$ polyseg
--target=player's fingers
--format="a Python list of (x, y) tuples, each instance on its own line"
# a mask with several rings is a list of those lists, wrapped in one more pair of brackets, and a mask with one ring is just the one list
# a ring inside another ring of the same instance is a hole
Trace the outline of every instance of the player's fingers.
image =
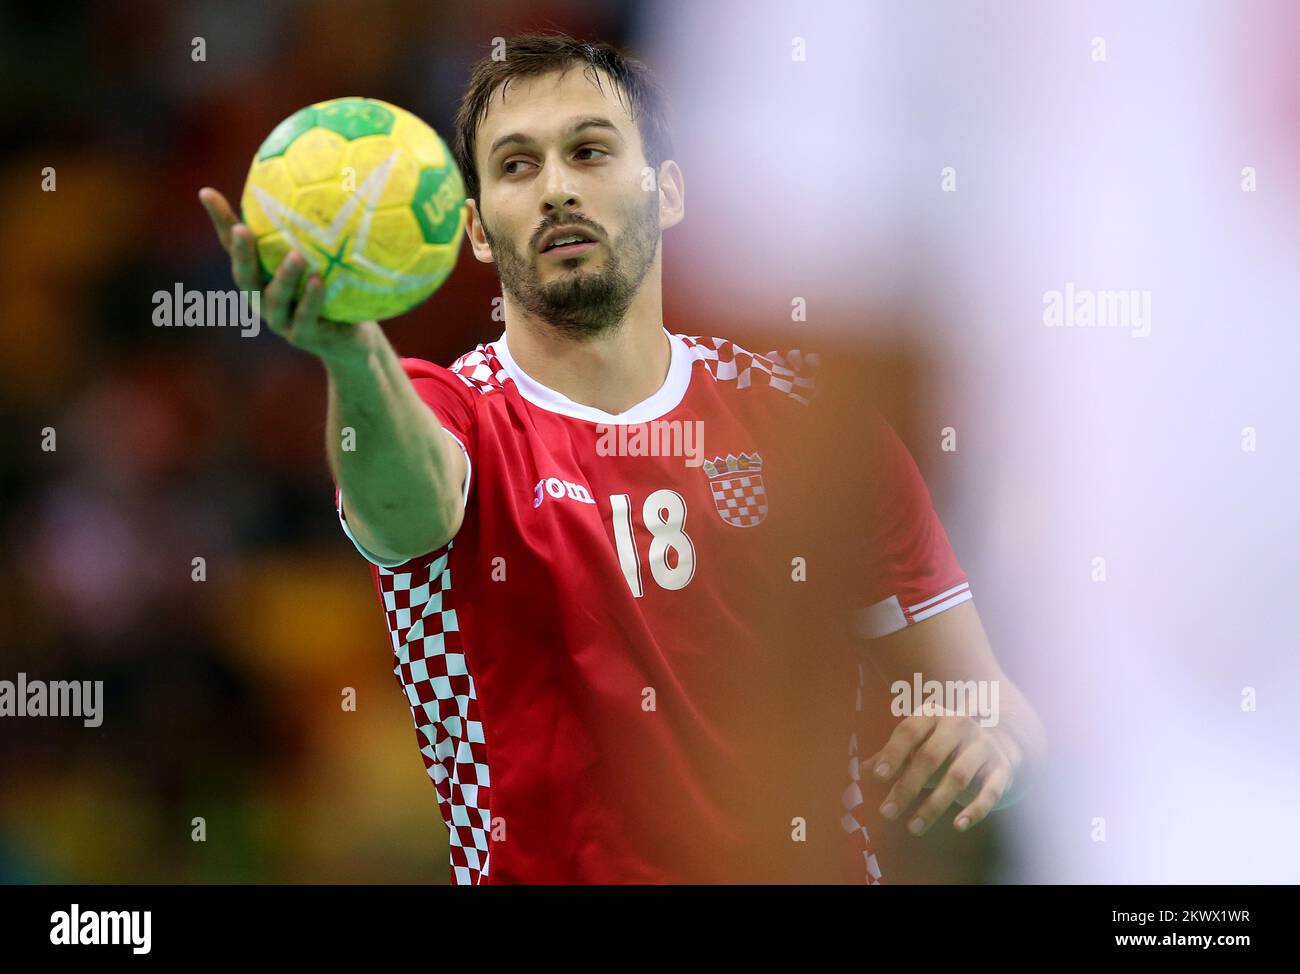
[(251, 231), (243, 224), (235, 224), (231, 230), (231, 244), (232, 276), (240, 290), (250, 291), (259, 290), (264, 283), (254, 241)]
[(958, 800), (993, 756), (990, 750), (976, 742), (972, 742), (958, 752), (941, 779), (910, 820), (908, 829), (916, 835), (923, 835), (954, 801)]
[(291, 307), (299, 280), (305, 268), (305, 260), (295, 251), (291, 251), (281, 263), (271, 281), (263, 291), (262, 304), (262, 313), (269, 327), (278, 334), (284, 335), (288, 324)]
[(292, 329), (295, 333), (300, 329), (310, 329), (317, 326), (319, 315), (324, 302), (324, 287), (319, 275), (312, 274), (307, 281), (303, 295), (297, 304), (292, 317)]
[(936, 719), (934, 716), (912, 715), (907, 717), (896, 726), (885, 746), (871, 760), (869, 767), (878, 780), (884, 781), (892, 779), (906, 763), (914, 748), (927, 738), (934, 728)]
[(1011, 770), (1008, 764), (1002, 763), (989, 774), (976, 799), (961, 810), (953, 823), (957, 831), (965, 831), (983, 820), (1002, 798), (1011, 780)]
[(232, 209), (221, 193), (209, 187), (204, 187), (199, 192), (199, 199), (209, 216), (223, 248), (229, 252), (231, 248), (231, 229), (238, 221)]
[(914, 751), (901, 776), (891, 789), (880, 809), (882, 815), (887, 819), (893, 820), (911, 805), (932, 775), (952, 754), (959, 742), (950, 728), (941, 723), (919, 748)]

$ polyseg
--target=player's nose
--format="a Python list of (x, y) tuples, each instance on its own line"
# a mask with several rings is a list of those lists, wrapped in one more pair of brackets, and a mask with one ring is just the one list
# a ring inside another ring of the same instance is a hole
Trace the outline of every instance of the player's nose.
[(549, 166), (545, 176), (543, 195), (540, 203), (542, 216), (549, 218), (581, 209), (581, 198), (569, 177), (564, 166)]

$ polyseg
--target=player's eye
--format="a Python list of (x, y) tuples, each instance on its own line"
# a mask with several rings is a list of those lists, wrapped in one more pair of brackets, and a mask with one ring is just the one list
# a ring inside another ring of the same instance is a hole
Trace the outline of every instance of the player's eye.
[[(514, 169), (510, 167), (522, 164), (528, 164), (528, 160), (522, 159), (509, 159), (502, 164), (502, 172), (506, 175), (517, 175), (522, 170)], [(585, 146), (576, 151), (578, 154), (587, 153), (599, 153), (601, 158), (610, 155), (606, 150), (593, 146)], [(593, 161), (599, 161), (591, 157), (587, 157)]]

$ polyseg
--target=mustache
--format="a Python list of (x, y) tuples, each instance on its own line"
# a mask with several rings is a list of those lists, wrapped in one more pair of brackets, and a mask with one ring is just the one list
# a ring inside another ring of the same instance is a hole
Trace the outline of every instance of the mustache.
[(565, 219), (550, 221), (537, 228), (531, 241), (531, 245), (535, 249), (545, 235), (552, 230), (562, 226), (570, 226), (579, 227), (589, 231), (602, 240), (605, 235), (603, 229), (598, 224), (580, 217), (570, 217)]

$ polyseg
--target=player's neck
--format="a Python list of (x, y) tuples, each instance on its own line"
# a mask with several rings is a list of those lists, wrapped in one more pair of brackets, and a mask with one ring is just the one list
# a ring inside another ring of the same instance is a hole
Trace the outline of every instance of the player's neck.
[(511, 358), (531, 379), (577, 403), (617, 415), (654, 395), (664, 384), (671, 362), (671, 345), (664, 331), (660, 301), (646, 302), (647, 307), (637, 308), (642, 293), (629, 309), (620, 327), (599, 338), (588, 341), (574, 341), (544, 322), (535, 321), (522, 313), (513, 316), (507, 303), (507, 337)]

